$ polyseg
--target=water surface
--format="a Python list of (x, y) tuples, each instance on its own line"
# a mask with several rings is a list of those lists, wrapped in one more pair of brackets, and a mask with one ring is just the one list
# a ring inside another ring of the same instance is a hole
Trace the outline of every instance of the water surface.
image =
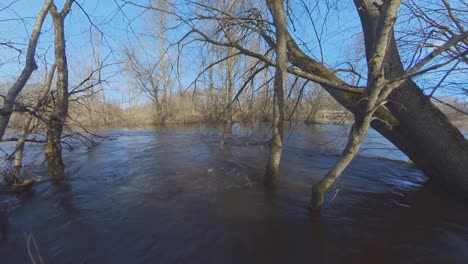
[[(36, 239), (42, 256), (47, 263), (468, 263), (468, 211), (465, 203), (425, 184), (426, 178), (420, 171), (406, 164), (383, 158), (407, 160), (407, 158), (376, 133), (371, 131), (366, 141), (365, 148), (327, 195), (327, 202), (320, 216), (310, 217), (307, 208), (310, 188), (334, 164), (346, 138), (347, 128), (330, 125), (310, 126), (296, 125), (287, 133), (278, 186), (275, 193), (266, 192), (261, 183), (269, 149), (262, 143), (267, 140), (268, 129), (264, 126), (246, 130), (236, 127), (221, 147), (219, 134), (202, 126), (175, 126), (157, 129), (124, 130), (105, 133), (116, 140), (102, 142), (92, 150), (81, 148), (66, 154), (67, 180), (56, 184), (46, 179), (37, 185), (33, 192), (15, 196), (1, 195), (0, 224), (0, 263), (29, 263), (24, 233), (32, 233)], [(29, 169), (32, 175), (45, 175), (45, 169)]]

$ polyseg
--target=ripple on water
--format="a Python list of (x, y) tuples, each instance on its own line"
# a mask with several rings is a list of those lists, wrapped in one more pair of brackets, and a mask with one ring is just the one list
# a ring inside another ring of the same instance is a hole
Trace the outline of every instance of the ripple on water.
[[(267, 130), (248, 132), (237, 129), (220, 147), (218, 134), (199, 127), (173, 127), (151, 130), (109, 132), (117, 140), (100, 143), (94, 150), (68, 153), (66, 157), (69, 174), (66, 181), (60, 184), (45, 180), (36, 186), (32, 194), (7, 198), (8, 216), (0, 212), (0, 231), (6, 239), (0, 241), (0, 255), (9, 263), (26, 263), (27, 258), (23, 232), (32, 232), (37, 239), (41, 253), (47, 262), (68, 263), (299, 263), (314, 261), (324, 263), (404, 263), (408, 262), (435, 263), (446, 260), (450, 263), (465, 263), (468, 258), (468, 213), (464, 203), (424, 185), (427, 178), (414, 168), (393, 161), (373, 158), (365, 155), (358, 157), (326, 196), (327, 203), (320, 217), (310, 217), (307, 208), (310, 189), (336, 161), (340, 142), (335, 141), (347, 131), (335, 126), (298, 126), (285, 143), (278, 185), (274, 192), (267, 192), (261, 185), (269, 148), (262, 145)], [(384, 157), (389, 143), (371, 133), (370, 146), (378, 146), (371, 154)]]

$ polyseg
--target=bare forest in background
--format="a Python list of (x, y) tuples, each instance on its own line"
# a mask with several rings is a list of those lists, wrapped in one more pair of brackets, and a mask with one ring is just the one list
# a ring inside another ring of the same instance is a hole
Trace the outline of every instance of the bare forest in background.
[[(105, 130), (119, 128), (133, 128), (169, 124), (188, 124), (197, 123), (222, 124), (222, 114), (226, 108), (223, 91), (219, 89), (202, 89), (198, 91), (190, 91), (168, 95), (166, 101), (167, 106), (164, 115), (164, 123), (161, 123), (161, 114), (155, 104), (151, 102), (130, 104), (114, 102), (107, 103), (104, 96), (98, 92), (81, 97), (71, 98), (69, 109), (69, 128), (77, 128), (82, 127), (94, 130)], [(291, 97), (287, 99), (287, 121), (311, 123), (327, 123), (348, 124), (352, 119), (352, 114), (317, 87), (309, 87), (300, 92), (301, 87), (292, 87), (291, 93), (301, 94), (301, 98)], [(271, 109), (272, 101), (269, 94), (273, 92), (266, 87), (263, 90), (246, 96), (240, 96), (239, 100), (231, 105), (233, 122), (249, 125), (258, 122), (271, 122)], [(24, 107), (35, 104), (37, 100), (36, 95), (40, 89), (40, 85), (28, 85), (17, 102)], [(13, 114), (9, 126), (11, 130), (19, 130), (28, 114), (20, 111)], [(463, 117), (454, 112), (454, 118)]]

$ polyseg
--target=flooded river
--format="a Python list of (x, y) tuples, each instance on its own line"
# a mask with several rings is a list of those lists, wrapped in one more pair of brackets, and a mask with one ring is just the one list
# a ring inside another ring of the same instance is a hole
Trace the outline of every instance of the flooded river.
[[(361, 153), (327, 195), (325, 205), (320, 216), (310, 216), (307, 207), (310, 189), (334, 163), (347, 135), (345, 127), (332, 125), (296, 126), (287, 133), (277, 190), (273, 193), (266, 192), (262, 185), (262, 179), (269, 149), (263, 144), (267, 139), (268, 128), (262, 127), (247, 129), (236, 128), (221, 147), (219, 134), (201, 126), (176, 126), (157, 129), (123, 130), (104, 133), (115, 140), (105, 140), (92, 149), (78, 148), (66, 154), (67, 178), (58, 184), (46, 179), (33, 188), (33, 192), (15, 196), (0, 194), (0, 243), (0, 263), (29, 263), (25, 234), (33, 234), (45, 263), (468, 263), (468, 209), (466, 202), (452, 197), (427, 184), (424, 174), (405, 163), (393, 161), (408, 159), (376, 133), (371, 132)], [(46, 175), (45, 169), (30, 169), (29, 174)]]

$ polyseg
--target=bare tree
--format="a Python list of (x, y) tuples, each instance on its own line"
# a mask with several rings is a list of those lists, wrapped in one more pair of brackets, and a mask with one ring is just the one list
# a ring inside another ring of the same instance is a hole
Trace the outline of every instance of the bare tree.
[(42, 26), (52, 4), (53, 0), (45, 0), (43, 5), (37, 16), (35, 24), (29, 40), (26, 56), (25, 64), (23, 69), (20, 75), (15, 82), (9, 89), (7, 95), (3, 99), (3, 104), (2, 108), (0, 112), (0, 141), (3, 137), (7, 127), (14, 107), (15, 101), (18, 95), (22, 90), (29, 79), (33, 71), (37, 69), (38, 67), (35, 60), (36, 49), (42, 27)]
[(47, 136), (46, 143), (44, 147), (49, 169), (49, 174), (53, 177), (63, 177), (65, 168), (62, 158), (62, 154), (61, 139), (65, 122), (68, 112), (68, 67), (65, 43), (64, 20), (67, 15), (71, 10), (71, 7), (74, 1), (72, 0), (66, 0), (60, 13), (54, 3), (50, 8), (50, 12), (53, 19), (54, 31), (55, 62), (57, 66), (57, 76), (55, 96), (55, 102), (53, 111), (49, 117), (47, 128)]
[(265, 177), (266, 183), (270, 185), (275, 183), (279, 168), (281, 158), (283, 143), (284, 115), (284, 93), (287, 75), (287, 64), (286, 21), (284, 9), (283, 0), (267, 0), (267, 4), (272, 14), (276, 31), (276, 66), (274, 86), (273, 113), (273, 136), (269, 159), (266, 169), (266, 173)]
[[(164, 125), (167, 122), (169, 111), (168, 112), (169, 96), (173, 83), (171, 72), (173, 62), (170, 59), (168, 51), (169, 47), (166, 32), (168, 25), (168, 14), (162, 10), (169, 10), (171, 4), (164, 0), (155, 0), (151, 2), (156, 8), (149, 18), (151, 26), (148, 33), (144, 33), (145, 36), (151, 36), (149, 39), (149, 44), (139, 40), (136, 44), (132, 44), (124, 50), (127, 58), (126, 71), (130, 73), (135, 79), (137, 83), (135, 88), (142, 94), (146, 96), (152, 103), (154, 107), (154, 124)], [(141, 53), (136, 51), (141, 49)], [(136, 38), (138, 36), (134, 33)], [(155, 52), (149, 52), (155, 50)]]

